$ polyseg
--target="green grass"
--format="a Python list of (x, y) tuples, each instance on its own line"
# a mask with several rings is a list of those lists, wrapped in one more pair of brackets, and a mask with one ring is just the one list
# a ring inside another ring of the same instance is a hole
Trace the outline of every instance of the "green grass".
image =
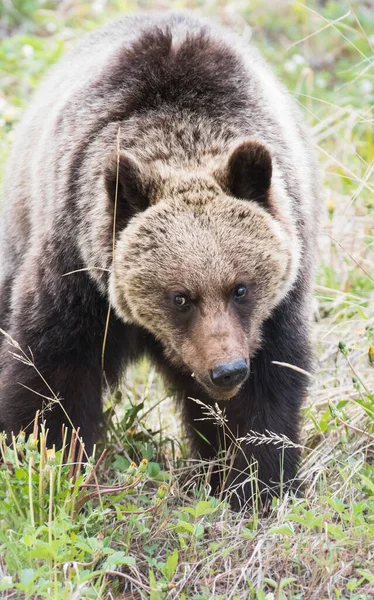
[[(126, 388), (107, 401), (108, 433), (84, 471), (65, 454), (51, 450), (43, 429), (26, 442), (20, 435), (9, 449), (0, 438), (0, 598), (14, 599), (132, 598), (217, 600), (236, 599), (275, 600), (374, 599), (374, 289), (373, 277), (374, 177), (373, 105), (374, 101), (374, 31), (371, 2), (274, 2), (228, 3), (217, 0), (206, 7), (201, 1), (152, 3), (153, 8), (189, 8), (218, 19), (237, 30), (249, 33), (302, 106), (313, 133), (323, 170), (326, 207), (320, 239), (320, 261), (316, 284), (316, 320), (314, 328), (316, 367), (304, 413), (301, 474), (305, 482), (304, 496), (297, 499), (284, 495), (265, 516), (255, 508), (248, 514), (233, 514), (225, 503), (209, 497), (209, 466), (191, 460), (172, 401), (152, 368), (144, 361), (128, 374)], [(14, 128), (42, 75), (80, 35), (122, 12), (147, 8), (150, 4), (117, 0), (85, 1), (4, 0), (0, 7), (0, 163), (3, 167), (13, 138)]]

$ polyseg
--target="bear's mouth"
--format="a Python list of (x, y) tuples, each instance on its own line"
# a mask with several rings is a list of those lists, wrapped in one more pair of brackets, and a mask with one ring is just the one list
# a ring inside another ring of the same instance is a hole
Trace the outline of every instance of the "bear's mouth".
[(211, 398), (217, 401), (228, 401), (235, 397), (239, 391), (242, 386), (242, 384), (231, 390), (220, 390), (211, 386), (207, 387), (208, 386), (204, 386), (206, 390)]
[(219, 387), (212, 385), (212, 383), (197, 373), (192, 374), (196, 381), (204, 390), (208, 394), (210, 398), (216, 401), (229, 401), (235, 397), (238, 393), (247, 379), (249, 375), (238, 385), (229, 389), (223, 389)]

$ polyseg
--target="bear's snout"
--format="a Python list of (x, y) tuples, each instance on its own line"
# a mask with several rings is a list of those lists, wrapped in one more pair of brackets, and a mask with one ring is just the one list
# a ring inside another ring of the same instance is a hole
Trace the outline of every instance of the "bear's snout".
[(242, 384), (249, 375), (249, 369), (246, 361), (244, 358), (240, 358), (232, 362), (219, 365), (210, 371), (210, 377), (212, 384), (222, 389), (226, 389), (230, 390)]

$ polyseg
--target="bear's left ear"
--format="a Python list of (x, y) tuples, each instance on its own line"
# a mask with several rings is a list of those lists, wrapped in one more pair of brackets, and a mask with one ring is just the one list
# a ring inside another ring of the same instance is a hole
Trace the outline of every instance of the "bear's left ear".
[(221, 182), (229, 193), (235, 197), (241, 199), (251, 200), (259, 203), (265, 208), (270, 208), (270, 197), (269, 193), (271, 184), (272, 172), (272, 161), (270, 153), (266, 147), (259, 143), (250, 140), (241, 142), (231, 153), (225, 166), (219, 175)]
[(146, 170), (142, 168), (135, 159), (126, 154), (122, 153), (113, 152), (108, 158), (104, 167), (104, 180), (107, 193), (110, 212), (114, 211), (115, 202), (117, 197), (116, 216), (116, 230), (119, 231), (125, 227), (130, 219), (136, 214), (145, 210), (149, 205), (150, 178)]

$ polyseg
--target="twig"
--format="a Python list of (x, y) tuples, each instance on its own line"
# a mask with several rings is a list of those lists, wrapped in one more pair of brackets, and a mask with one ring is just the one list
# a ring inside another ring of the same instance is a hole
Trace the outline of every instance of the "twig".
[(118, 576), (124, 578), (128, 580), (134, 584), (149, 592), (157, 592), (158, 590), (154, 588), (152, 588), (148, 586), (126, 574), (121, 572), (108, 570), (109, 571), (105, 571), (104, 575), (111, 575), (116, 577)]
[(374, 442), (374, 434), (372, 434), (368, 432), (366, 432), (346, 422), (338, 416), (334, 417), (342, 424), (346, 427), (358, 433), (366, 436)]

